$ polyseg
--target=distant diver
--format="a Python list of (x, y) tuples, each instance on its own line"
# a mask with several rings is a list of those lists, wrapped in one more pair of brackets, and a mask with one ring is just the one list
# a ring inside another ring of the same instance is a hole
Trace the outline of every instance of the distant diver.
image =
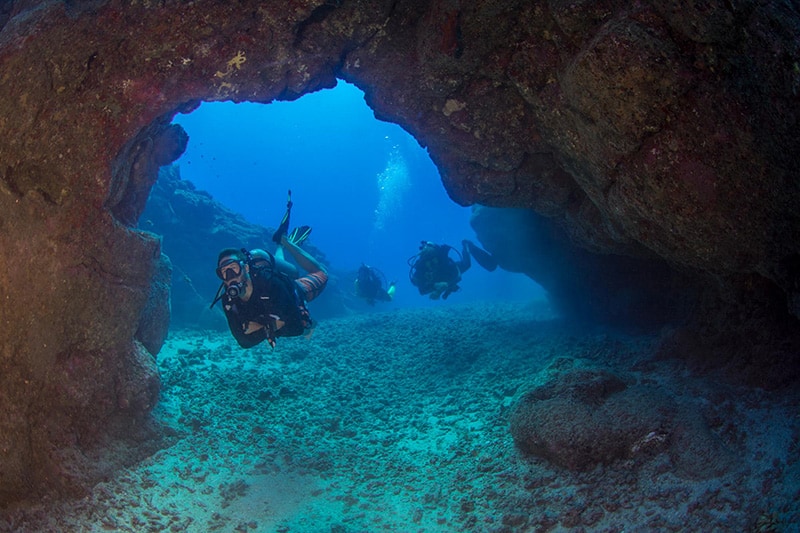
[[(263, 249), (250, 250), (231, 248), (224, 249), (219, 253), (216, 272), (222, 283), (211, 306), (221, 300), (231, 333), (242, 348), (250, 348), (266, 340), (274, 349), (277, 337), (289, 337), (303, 335), (311, 330), (313, 323), (306, 304), (321, 294), (327, 284), (328, 278), (326, 267), (298, 246), (309, 237), (311, 230), (310, 226), (302, 226), (287, 235), (292, 204), (290, 190), (286, 212), (272, 239), (278, 246), (274, 255)], [(295, 266), (284, 259), (284, 249), (289, 252), (299, 266), (309, 273), (301, 278)]]
[[(429, 241), (422, 241), (418, 253), (407, 260), (410, 267), (409, 278), (412, 284), (417, 287), (421, 295), (429, 294), (431, 299), (447, 299), (450, 294), (460, 289), (458, 284), (461, 280), (461, 275), (471, 267), (471, 255), (486, 271), (494, 271), (497, 267), (497, 261), (487, 252), (478, 247), (469, 240), (463, 240), (461, 253), (449, 245), (444, 244), (440, 245)], [(458, 256), (458, 261), (454, 260), (450, 255), (451, 250)]]
[(362, 264), (358, 271), (357, 277), (354, 283), (356, 295), (360, 298), (364, 299), (369, 305), (374, 305), (376, 301), (384, 301), (388, 302), (392, 300), (396, 289), (396, 283), (392, 282), (387, 285), (385, 276), (381, 271), (374, 267)]

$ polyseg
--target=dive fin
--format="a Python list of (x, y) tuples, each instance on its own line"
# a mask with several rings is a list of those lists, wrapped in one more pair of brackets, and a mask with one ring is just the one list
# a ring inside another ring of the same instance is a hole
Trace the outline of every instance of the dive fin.
[(281, 244), (281, 239), (283, 235), (287, 234), (289, 228), (290, 218), (291, 209), (293, 205), (291, 198), (291, 189), (288, 192), (287, 206), (286, 211), (277, 229), (272, 237), (272, 241), (277, 244)]
[(493, 256), (470, 241), (465, 241), (472, 256), (478, 264), (488, 271), (494, 271), (498, 265), (497, 261)]
[(296, 228), (287, 236), (288, 240), (297, 246), (300, 246), (309, 236), (312, 230), (310, 226), (304, 225)]

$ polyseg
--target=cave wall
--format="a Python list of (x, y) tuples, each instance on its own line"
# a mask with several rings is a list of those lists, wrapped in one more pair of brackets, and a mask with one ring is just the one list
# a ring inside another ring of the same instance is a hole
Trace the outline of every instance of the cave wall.
[(797, 316), (800, 287), (798, 177), (793, 157), (798, 152), (799, 16), (792, 2), (599, 1), (595, 2), (496, 0), (489, 2), (304, 0), (288, 2), (142, 0), (5, 2), (0, 10), (0, 212), (0, 340), (0, 503), (46, 485), (72, 487), (82, 482), (66, 472), (57, 450), (84, 445), (114, 419), (144, 417), (157, 399), (157, 378), (148, 350), (160, 346), (158, 325), (142, 325), (142, 312), (152, 308), (151, 286), (165, 278), (158, 237), (133, 229), (159, 166), (179, 154), (182, 138), (168, 125), (171, 117), (203, 100), (254, 101), (290, 100), (345, 79), (362, 88), (377, 117), (401, 124), (429, 149), (452, 198), (459, 203), (531, 208), (557, 225), (572, 242), (591, 251), (629, 256), (658, 256), (670, 264), (715, 274), (746, 273), (770, 282)]
[(632, 257), (613, 254), (595, 254), (572, 243), (563, 230), (548, 219), (529, 209), (492, 208), (476, 205), (471, 218), (471, 225), (484, 248), (492, 254), (500, 266), (506, 270), (525, 274), (542, 285), (554, 310), (571, 321), (594, 325), (599, 324), (623, 328), (632, 331), (653, 331), (667, 324), (683, 324), (694, 312), (698, 302), (710, 291), (712, 300), (715, 292), (708, 287), (709, 280), (695, 272), (675, 269), (658, 257)]

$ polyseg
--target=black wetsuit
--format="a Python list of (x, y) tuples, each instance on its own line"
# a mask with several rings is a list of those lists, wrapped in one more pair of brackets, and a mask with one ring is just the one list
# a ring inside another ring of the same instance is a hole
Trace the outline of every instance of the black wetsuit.
[(441, 296), (446, 299), (449, 294), (459, 290), (458, 283), (461, 279), (461, 273), (465, 272), (471, 265), (469, 253), (464, 247), (461, 259), (458, 263), (449, 256), (449, 252), (453, 248), (448, 245), (438, 245), (432, 244), (425, 247), (418, 255), (412, 269), (411, 281), (418, 289), (421, 296), (436, 291), (436, 284), (446, 283), (447, 287)]
[(363, 266), (359, 269), (356, 282), (357, 292), (358, 296), (366, 300), (368, 304), (373, 305), (376, 300), (385, 301), (391, 301), (391, 297), (383, 287), (383, 283), (381, 279), (375, 272), (373, 268), (367, 266)]
[[(223, 308), (232, 334), (242, 348), (249, 348), (267, 340), (274, 347), (276, 337), (296, 336), (301, 335), (311, 326), (311, 320), (304, 302), (299, 296), (296, 282), (283, 275), (276, 274), (262, 276), (252, 275), (253, 291), (250, 298), (246, 302), (236, 298), (223, 297)], [(245, 333), (249, 321), (260, 323), (266, 326), (249, 334)], [(285, 323), (280, 329), (276, 329), (276, 320), (280, 320)]]

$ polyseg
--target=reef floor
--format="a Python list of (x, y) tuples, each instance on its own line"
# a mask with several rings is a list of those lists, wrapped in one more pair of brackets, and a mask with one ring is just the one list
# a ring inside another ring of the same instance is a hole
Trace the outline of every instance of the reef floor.
[[(162, 398), (153, 415), (170, 435), (169, 446), (96, 486), (80, 500), (41, 501), (14, 508), (0, 523), (0, 530), (94, 532), (359, 532), (732, 531), (796, 531), (800, 518), (800, 411), (797, 391), (766, 392), (721, 383), (707, 376), (693, 376), (676, 360), (654, 359), (655, 338), (570, 327), (530, 304), (489, 304), (378, 312), (321, 321), (310, 338), (279, 339), (277, 348), (240, 349), (226, 332), (172, 331), (159, 357), (163, 383)], [(674, 397), (697, 406), (713, 434), (734, 460), (725, 473), (701, 480), (674, 469), (666, 452), (620, 460), (582, 472), (567, 471), (536, 457), (525, 456), (513, 445), (508, 418), (519, 396), (565, 370), (585, 367), (601, 368), (652, 383)]]

